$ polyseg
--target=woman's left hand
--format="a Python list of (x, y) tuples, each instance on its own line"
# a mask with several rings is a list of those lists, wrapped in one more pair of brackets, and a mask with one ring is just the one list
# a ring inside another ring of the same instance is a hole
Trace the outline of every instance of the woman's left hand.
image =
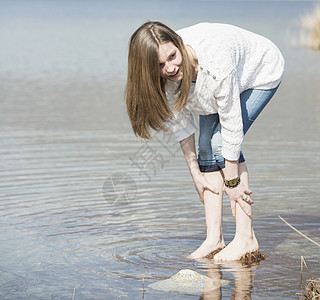
[(243, 183), (240, 183), (237, 187), (233, 188), (224, 187), (224, 189), (225, 193), (229, 196), (231, 203), (231, 207), (233, 216), (235, 216), (236, 212), (236, 203), (240, 204), (239, 205), (245, 213), (249, 216), (251, 215), (251, 210), (248, 210), (247, 207), (246, 203), (251, 204), (249, 205), (253, 204), (253, 202), (249, 195), (251, 195), (252, 191), (246, 188)]

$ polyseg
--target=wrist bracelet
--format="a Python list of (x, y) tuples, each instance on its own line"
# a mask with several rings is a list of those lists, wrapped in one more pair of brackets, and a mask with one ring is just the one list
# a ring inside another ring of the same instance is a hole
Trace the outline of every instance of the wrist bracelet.
[(229, 188), (233, 188), (237, 187), (240, 183), (240, 177), (238, 176), (239, 177), (230, 180), (226, 180), (225, 178), (224, 182), (225, 186)]

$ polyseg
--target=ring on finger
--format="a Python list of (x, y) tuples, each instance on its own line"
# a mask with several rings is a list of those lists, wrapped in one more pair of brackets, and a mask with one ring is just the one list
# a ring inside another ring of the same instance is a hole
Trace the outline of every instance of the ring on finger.
[(246, 196), (242, 199), (244, 200), (247, 200), (248, 199), (248, 195), (244, 195)]

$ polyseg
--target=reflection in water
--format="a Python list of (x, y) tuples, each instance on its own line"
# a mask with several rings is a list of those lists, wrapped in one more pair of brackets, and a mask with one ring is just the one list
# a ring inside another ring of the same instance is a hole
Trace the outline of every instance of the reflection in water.
[[(219, 264), (214, 263), (212, 259), (203, 259), (197, 260), (202, 263), (202, 267), (207, 270), (206, 275), (214, 281), (218, 281), (223, 279), (223, 275), (227, 272), (232, 274), (234, 277), (234, 285), (229, 285), (228, 287), (232, 294), (229, 299), (236, 300), (251, 299), (251, 292), (253, 285), (253, 275), (254, 271), (258, 268), (258, 263), (250, 265), (246, 265), (238, 261), (232, 261)], [(222, 287), (212, 290), (208, 288), (207, 290), (205, 286), (203, 294), (199, 299), (202, 300), (218, 300), (222, 299), (226, 299), (222, 292)]]
[(233, 295), (231, 299), (239, 300), (244, 299), (251, 299), (251, 291), (253, 284), (253, 272), (257, 267), (257, 265), (253, 266), (244, 266), (239, 262), (232, 262), (223, 265), (226, 267), (232, 272), (235, 278), (235, 290)]

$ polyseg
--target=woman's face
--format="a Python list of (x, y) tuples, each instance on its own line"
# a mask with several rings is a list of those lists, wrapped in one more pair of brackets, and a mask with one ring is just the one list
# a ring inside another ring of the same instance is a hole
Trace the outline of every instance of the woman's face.
[(158, 53), (160, 68), (160, 76), (166, 79), (176, 82), (180, 81), (182, 79), (183, 75), (181, 67), (182, 63), (182, 57), (179, 49), (171, 42), (160, 44)]

